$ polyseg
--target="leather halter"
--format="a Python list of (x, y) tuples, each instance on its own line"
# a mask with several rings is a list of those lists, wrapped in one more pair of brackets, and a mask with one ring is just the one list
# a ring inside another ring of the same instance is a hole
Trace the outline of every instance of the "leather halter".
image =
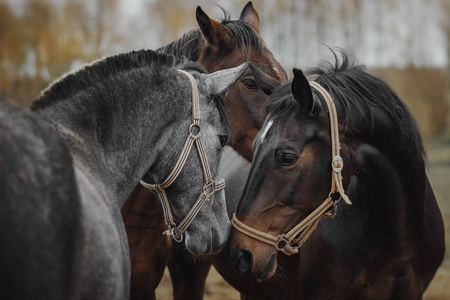
[[(334, 218), (336, 211), (336, 205), (342, 198), (349, 206), (351, 202), (345, 194), (342, 181), (341, 171), (343, 167), (343, 160), (340, 154), (339, 134), (336, 109), (333, 100), (329, 94), (322, 86), (315, 82), (309, 82), (310, 86), (317, 90), (323, 97), (328, 107), (329, 111), (331, 132), (332, 154), (331, 166), (333, 171), (332, 178), (331, 190), (327, 199), (317, 208), (301, 222), (293, 228), (287, 233), (274, 236), (258, 230), (254, 229), (238, 220), (235, 213), (233, 216), (232, 224), (237, 230), (253, 238), (271, 245), (280, 251), (287, 255), (297, 254), (300, 248), (306, 240), (316, 228), (322, 216), (326, 216), (330, 218)], [(333, 201), (333, 196), (336, 192), (340, 195), (339, 199)]]
[[(180, 242), (183, 240), (183, 234), (199, 212), (203, 204), (216, 192), (224, 188), (225, 184), (224, 178), (217, 181), (213, 180), (206, 154), (200, 134), (201, 129), (199, 123), (200, 117), (199, 96), (197, 84), (192, 75), (182, 70), (177, 70), (189, 78), (192, 88), (192, 123), (189, 128), (188, 132), (188, 136), (174, 168), (167, 178), (161, 184), (150, 184), (141, 180), (140, 183), (149, 190), (155, 191), (162, 205), (166, 224), (169, 228), (163, 233), (169, 236), (175, 241)], [(165, 191), (177, 178), (180, 174), (192, 149), (194, 142), (197, 148), (201, 162), (204, 178), (204, 183), (203, 190), (196, 202), (185, 217), (178, 226), (175, 223), (170, 205)]]

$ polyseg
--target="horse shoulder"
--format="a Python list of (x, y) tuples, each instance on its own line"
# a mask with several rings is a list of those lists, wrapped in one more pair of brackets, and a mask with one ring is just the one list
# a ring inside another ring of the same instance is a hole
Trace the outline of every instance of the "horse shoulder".
[(79, 297), (96, 297), (96, 299), (126, 299), (129, 294), (129, 282), (131, 275), (131, 270), (128, 245), (124, 224), (120, 220), (120, 209), (108, 195), (101, 183), (91, 176), (86, 169), (75, 166), (75, 174), (78, 185), (80, 208), (78, 216), (79, 229), (77, 237), (75, 261), (77, 266), (75, 276), (77, 289), (73, 292)]

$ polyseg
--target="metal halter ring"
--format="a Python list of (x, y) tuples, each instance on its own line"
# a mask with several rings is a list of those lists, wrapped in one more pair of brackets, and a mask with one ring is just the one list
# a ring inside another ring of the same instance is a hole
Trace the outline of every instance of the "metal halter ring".
[[(334, 171), (334, 172), (338, 173), (342, 171), (343, 167), (343, 160), (341, 156), (335, 156), (332, 160), (332, 168)], [(335, 167), (334, 163), (339, 161), (340, 167)]]
[[(200, 134), (201, 129), (199, 125), (195, 124), (191, 124), (189, 128), (189, 133), (192, 137), (197, 138), (201, 135)], [(198, 129), (197, 133), (194, 134), (193, 130), (194, 128)]]
[[(342, 198), (342, 195), (339, 193), (335, 193), (331, 192), (328, 194), (328, 198), (332, 198), (333, 202), (336, 204), (338, 204)], [(334, 195), (337, 194), (339, 195), (339, 198), (335, 200), (334, 198), (333, 200), (333, 195)]]
[(170, 237), (175, 240), (175, 241), (179, 243), (183, 241), (183, 234), (180, 235), (180, 238), (177, 239), (176, 235), (174, 233), (174, 229), (176, 228), (170, 228), (163, 232), (163, 234), (164, 234)]

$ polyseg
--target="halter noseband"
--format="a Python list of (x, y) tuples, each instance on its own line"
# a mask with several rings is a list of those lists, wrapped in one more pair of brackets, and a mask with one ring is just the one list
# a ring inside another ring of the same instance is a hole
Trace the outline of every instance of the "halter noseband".
[[(192, 88), (192, 123), (189, 128), (188, 132), (188, 136), (174, 168), (167, 178), (161, 184), (150, 184), (141, 180), (140, 183), (149, 190), (155, 191), (162, 205), (165, 219), (168, 229), (163, 233), (169, 236), (175, 241), (180, 242), (183, 240), (183, 234), (191, 223), (200, 210), (203, 204), (216, 192), (224, 188), (225, 184), (224, 178), (218, 181), (213, 180), (206, 154), (200, 134), (200, 126), (199, 122), (200, 118), (199, 95), (196, 82), (192, 75), (182, 70), (177, 70), (181, 73), (185, 75), (189, 78)], [(165, 191), (177, 178), (180, 174), (192, 149), (194, 142), (197, 148), (201, 162), (204, 178), (204, 183), (203, 190), (196, 202), (185, 217), (178, 226), (174, 221), (172, 211)]]
[[(276, 237), (261, 231), (254, 229), (238, 220), (235, 213), (233, 216), (232, 224), (237, 230), (253, 238), (274, 246), (278, 250), (287, 255), (297, 254), (300, 248), (306, 240), (316, 228), (322, 216), (326, 216), (330, 218), (334, 218), (336, 211), (336, 205), (342, 198), (349, 206), (351, 202), (345, 194), (343, 186), (341, 173), (343, 166), (343, 160), (340, 154), (340, 150), (339, 135), (336, 108), (332, 99), (328, 92), (320, 84), (310, 81), (310, 86), (317, 90), (323, 97), (328, 107), (329, 111), (331, 132), (332, 154), (331, 166), (333, 171), (331, 189), (328, 198), (317, 208), (301, 222), (285, 234), (281, 234)], [(335, 200), (331, 197), (337, 192), (341, 197)]]

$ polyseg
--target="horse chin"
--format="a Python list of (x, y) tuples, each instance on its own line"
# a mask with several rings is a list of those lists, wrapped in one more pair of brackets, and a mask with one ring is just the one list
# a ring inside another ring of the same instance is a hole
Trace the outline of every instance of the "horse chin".
[(192, 230), (192, 235), (189, 230), (185, 232), (185, 241), (186, 249), (192, 254), (196, 256), (210, 255), (219, 253), (225, 245), (226, 239), (221, 237), (221, 234), (217, 233), (218, 232), (211, 228), (205, 231)]
[[(262, 281), (266, 280), (270, 278), (275, 274), (277, 267), (277, 257), (276, 253), (273, 253), (271, 257), (267, 260), (262, 269), (262, 271), (258, 272), (257, 273), (256, 277), (257, 281)], [(256, 268), (256, 263), (255, 266)]]

